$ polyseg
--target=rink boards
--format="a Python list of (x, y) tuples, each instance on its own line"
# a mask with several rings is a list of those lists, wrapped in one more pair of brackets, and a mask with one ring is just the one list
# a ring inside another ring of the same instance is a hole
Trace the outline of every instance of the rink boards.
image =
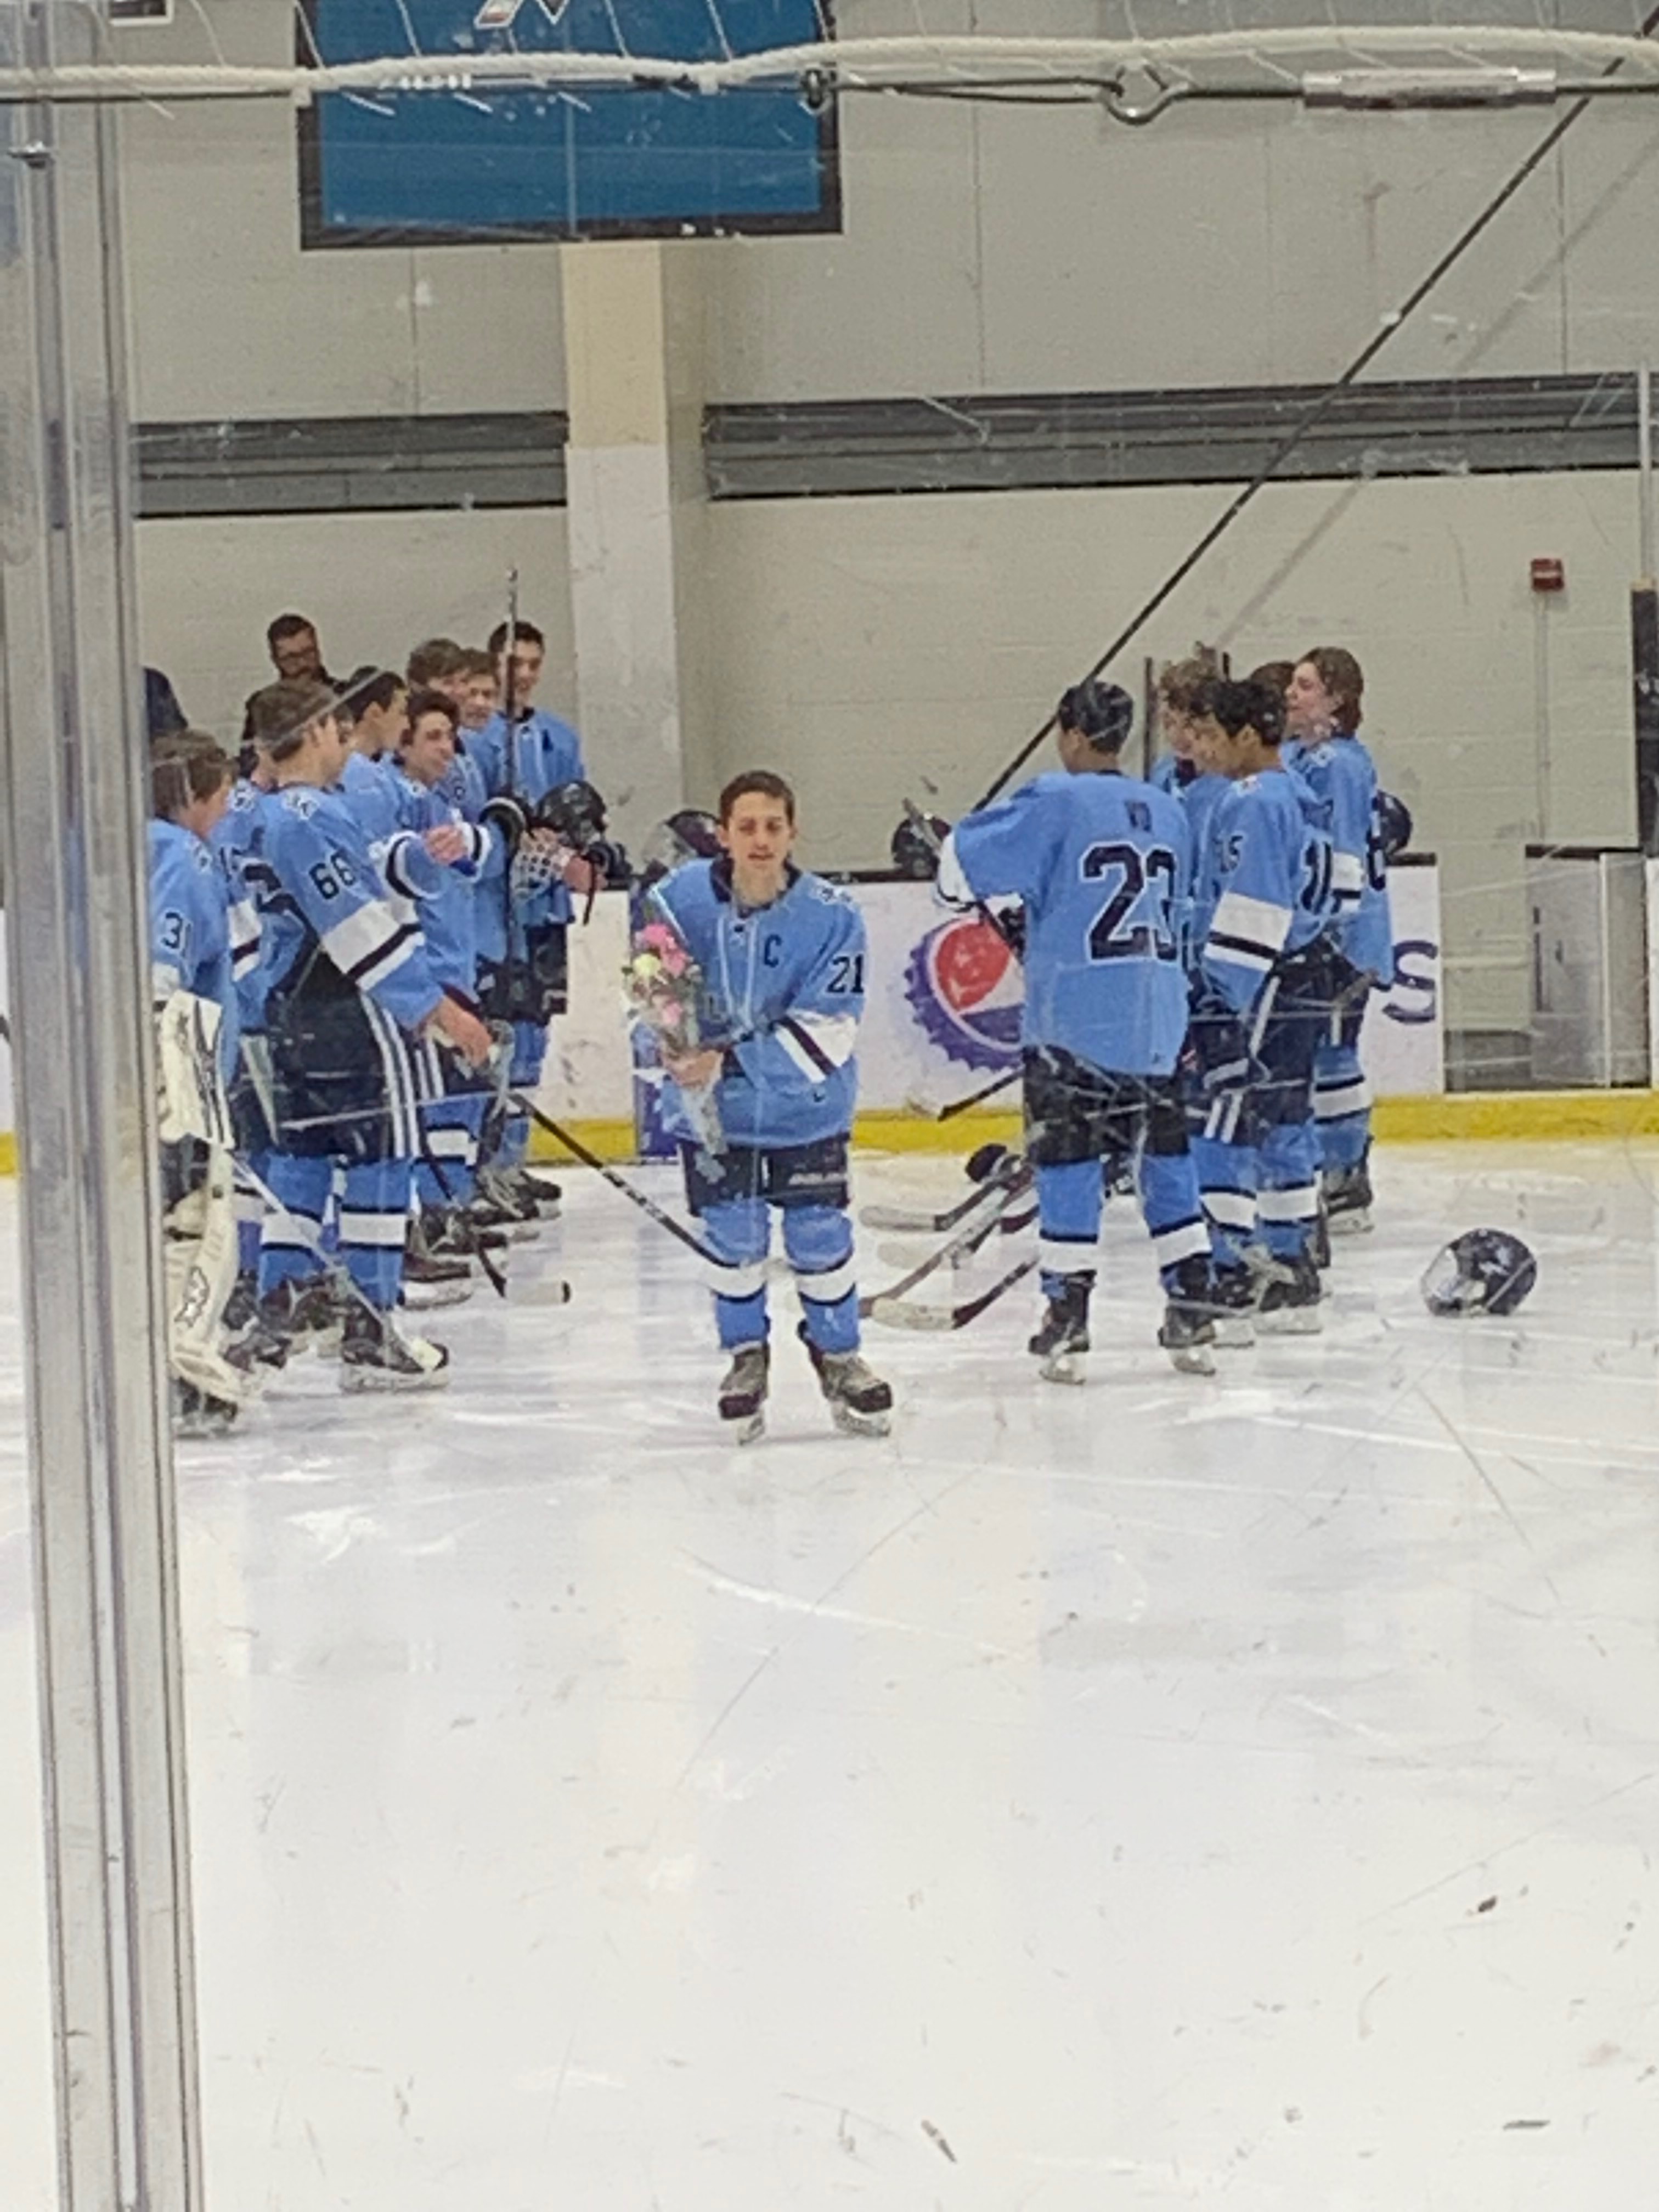
[[(913, 1102), (939, 1104), (985, 1085), (1018, 1064), (1018, 969), (983, 923), (941, 910), (928, 884), (878, 880), (846, 887), (864, 913), (869, 940), (866, 1011), (860, 1040), (860, 1109), (865, 1113), (898, 1113)], [(618, 982), (628, 939), (628, 898), (613, 892), (599, 897), (586, 926), (571, 931), (571, 1010), (556, 1025), (541, 1095), (549, 1112), (589, 1126), (632, 1123), (635, 1079)], [(1365, 1066), (1379, 1097), (1431, 1097), (1444, 1091), (1440, 871), (1432, 860), (1395, 867), (1389, 877), (1399, 975), (1392, 991), (1372, 999), (1364, 1046)], [(0, 1040), (0, 1150), (11, 1165), (13, 1117), (9, 1044)]]

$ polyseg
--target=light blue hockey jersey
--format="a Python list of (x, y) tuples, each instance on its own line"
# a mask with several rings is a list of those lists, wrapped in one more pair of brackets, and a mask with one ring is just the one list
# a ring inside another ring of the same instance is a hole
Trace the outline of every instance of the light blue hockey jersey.
[(1108, 1073), (1164, 1076), (1174, 1069), (1188, 1024), (1188, 991), (1182, 956), (1194, 872), (1190, 830), (1182, 801), (1148, 783), (1115, 773), (1050, 773), (957, 823), (942, 854), (938, 886), (946, 899), (1013, 896), (1024, 901), (1026, 916), (1024, 1043), (1060, 1048)]
[(399, 769), (393, 772), (404, 790), (399, 795), (399, 816), (413, 832), (451, 825), (460, 828), (468, 840), (467, 856), (458, 863), (439, 864), (425, 856), (436, 878), (433, 890), (420, 898), (416, 911), (432, 969), (440, 984), (471, 1001), (476, 1000), (477, 957), (477, 896), (480, 882), (493, 878), (498, 886), (501, 864), (501, 839), (490, 827), (468, 819), (445, 793), (444, 785), (424, 787)]
[(1314, 819), (1297, 776), (1272, 769), (1231, 782), (1212, 817), (1199, 903), (1198, 969), (1204, 981), (1218, 988), (1237, 1013), (1249, 1008), (1278, 960), (1306, 946), (1328, 929), (1333, 912), (1331, 840)]
[[(781, 896), (769, 906), (750, 911), (735, 902), (729, 864), (724, 860), (691, 861), (654, 886), (647, 902), (676, 928), (703, 976), (702, 1042), (726, 1049), (726, 1069), (716, 1086), (721, 1127), (731, 1144), (771, 1149), (803, 1145), (850, 1132), (856, 1095), (855, 1038), (865, 1001), (866, 952), (863, 915), (846, 895), (814, 875), (793, 871)], [(665, 1084), (665, 1120), (672, 1131), (690, 1139), (697, 1134), (675, 1085)]]
[(260, 1027), (264, 992), (264, 927), (262, 913), (264, 879), (259, 854), (261, 791), (244, 778), (234, 785), (227, 808), (210, 839), (228, 884), (230, 953), (240, 1024), (245, 1031)]
[[(528, 809), (560, 785), (586, 779), (580, 738), (572, 726), (542, 710), (533, 710), (516, 722), (509, 745), (506, 717), (498, 712), (481, 730), (466, 733), (467, 755), (479, 770), (489, 797), (511, 794)], [(568, 923), (574, 909), (569, 890), (562, 884), (550, 886), (514, 907), (515, 918), (528, 928), (548, 922)], [(492, 896), (486, 890), (479, 897), (480, 956), (498, 960), (506, 956), (504, 898), (498, 883)]]
[(1382, 842), (1376, 818), (1377, 776), (1370, 752), (1358, 736), (1338, 732), (1311, 745), (1293, 740), (1284, 747), (1285, 760), (1328, 806), (1336, 909), (1334, 934), (1340, 949), (1357, 969), (1373, 974), (1382, 985), (1392, 982), (1394, 972), (1393, 935)]
[(298, 984), (314, 950), (319, 949), (343, 976), (409, 1030), (416, 1030), (437, 1007), (441, 995), (413, 914), (395, 911), (359, 821), (342, 793), (296, 785), (281, 789), (264, 803), (264, 856), (281, 890), (290, 900), (300, 927), (284, 933), (268, 996), (279, 997)]
[(239, 1014), (230, 949), (228, 886), (222, 865), (208, 843), (188, 829), (167, 820), (152, 819), (149, 827), (152, 1000), (158, 1008), (178, 990), (186, 990), (220, 1006), (224, 1016), (220, 1035), (220, 1062), (227, 1075), (235, 1067)]

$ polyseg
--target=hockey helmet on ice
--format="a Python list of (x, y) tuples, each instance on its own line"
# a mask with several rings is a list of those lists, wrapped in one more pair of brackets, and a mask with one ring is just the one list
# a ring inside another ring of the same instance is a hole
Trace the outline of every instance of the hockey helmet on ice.
[(1431, 1313), (1443, 1318), (1478, 1315), (1506, 1316), (1515, 1311), (1532, 1291), (1538, 1278), (1535, 1255), (1519, 1238), (1506, 1231), (1481, 1228), (1464, 1232), (1442, 1249), (1421, 1279), (1422, 1293)]

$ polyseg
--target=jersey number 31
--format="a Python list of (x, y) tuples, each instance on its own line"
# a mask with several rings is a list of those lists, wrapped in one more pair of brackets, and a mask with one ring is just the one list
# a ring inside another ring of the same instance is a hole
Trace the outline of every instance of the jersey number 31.
[[(1094, 963), (1121, 958), (1154, 958), (1173, 962), (1179, 957), (1179, 943), (1173, 916), (1177, 880), (1176, 857), (1167, 848), (1154, 846), (1145, 850), (1124, 842), (1103, 842), (1091, 847), (1083, 855), (1080, 871), (1085, 882), (1111, 883), (1110, 895), (1094, 919), (1088, 933), (1089, 958)], [(1151, 920), (1130, 923), (1129, 918), (1150, 886), (1157, 895)]]

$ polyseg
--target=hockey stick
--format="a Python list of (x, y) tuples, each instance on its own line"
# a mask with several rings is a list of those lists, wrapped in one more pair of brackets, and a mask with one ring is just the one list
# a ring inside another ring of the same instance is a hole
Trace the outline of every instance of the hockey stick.
[(1022, 1079), (1024, 1068), (1017, 1067), (1004, 1073), (990, 1083), (957, 1099), (938, 1105), (931, 1104), (915, 1094), (907, 1095), (905, 1103), (908, 1109), (938, 1122), (946, 1121), (998, 1095)]
[(870, 1317), (879, 1323), (915, 1332), (943, 1333), (959, 1330), (969, 1325), (1016, 1284), (1038, 1267), (1035, 1255), (1020, 1262), (986, 1291), (974, 1298), (955, 1305), (909, 1304), (890, 1296), (878, 1299), (872, 1306)]
[[(428, 1168), (437, 1183), (449, 1212), (459, 1228), (470, 1254), (499, 1297), (505, 1301), (508, 1295), (507, 1273), (492, 1255), (466, 1209), (457, 1198), (454, 1188), (434, 1152), (424, 1147), (419, 1156), (421, 1163)], [(565, 1297), (555, 1303), (568, 1303), (570, 1286), (564, 1285)]]
[(590, 1168), (664, 1230), (709, 1265), (718, 1267), (726, 1264), (712, 1249), (658, 1203), (521, 1092), (508, 1091), (508, 1103), (523, 1111), (583, 1164)]
[(1005, 1194), (1002, 1205), (991, 1212), (985, 1220), (973, 1224), (922, 1261), (884, 1291), (860, 1298), (860, 1317), (872, 1318), (878, 1304), (899, 1301), (941, 1267), (952, 1267), (980, 1250), (995, 1231), (1013, 1235), (1029, 1225), (1036, 1217), (1035, 1206), (1011, 1218), (1010, 1207), (1018, 1193), (1011, 1190)]
[[(234, 1174), (268, 1211), (280, 1215), (292, 1225), (304, 1248), (318, 1261), (325, 1279), (337, 1286), (342, 1285), (361, 1306), (382, 1323), (386, 1317), (360, 1287), (346, 1265), (325, 1248), (319, 1237), (310, 1233), (306, 1218), (297, 1214), (281, 1200), (241, 1155), (235, 1156)], [(511, 1302), (520, 1306), (562, 1306), (571, 1302), (570, 1284), (556, 1279), (540, 1284), (517, 1286)]]
[[(940, 1256), (942, 1261), (954, 1267), (985, 1246), (994, 1231), (1005, 1237), (1018, 1234), (1037, 1217), (1035, 1206), (1016, 1214), (1011, 1206), (994, 1212), (981, 1224), (975, 1224), (950, 1244)], [(905, 1243), (896, 1242), (878, 1246), (878, 1256), (884, 1265), (903, 1269), (911, 1260), (912, 1253)], [(897, 1294), (901, 1286), (895, 1285), (889, 1295)]]
[(978, 1182), (967, 1196), (950, 1207), (932, 1213), (902, 1207), (875, 1205), (862, 1209), (860, 1218), (864, 1225), (879, 1231), (896, 1234), (944, 1234), (951, 1231), (1000, 1189), (1021, 1188), (1030, 1174), (1022, 1157), (1009, 1153), (985, 1180)]

